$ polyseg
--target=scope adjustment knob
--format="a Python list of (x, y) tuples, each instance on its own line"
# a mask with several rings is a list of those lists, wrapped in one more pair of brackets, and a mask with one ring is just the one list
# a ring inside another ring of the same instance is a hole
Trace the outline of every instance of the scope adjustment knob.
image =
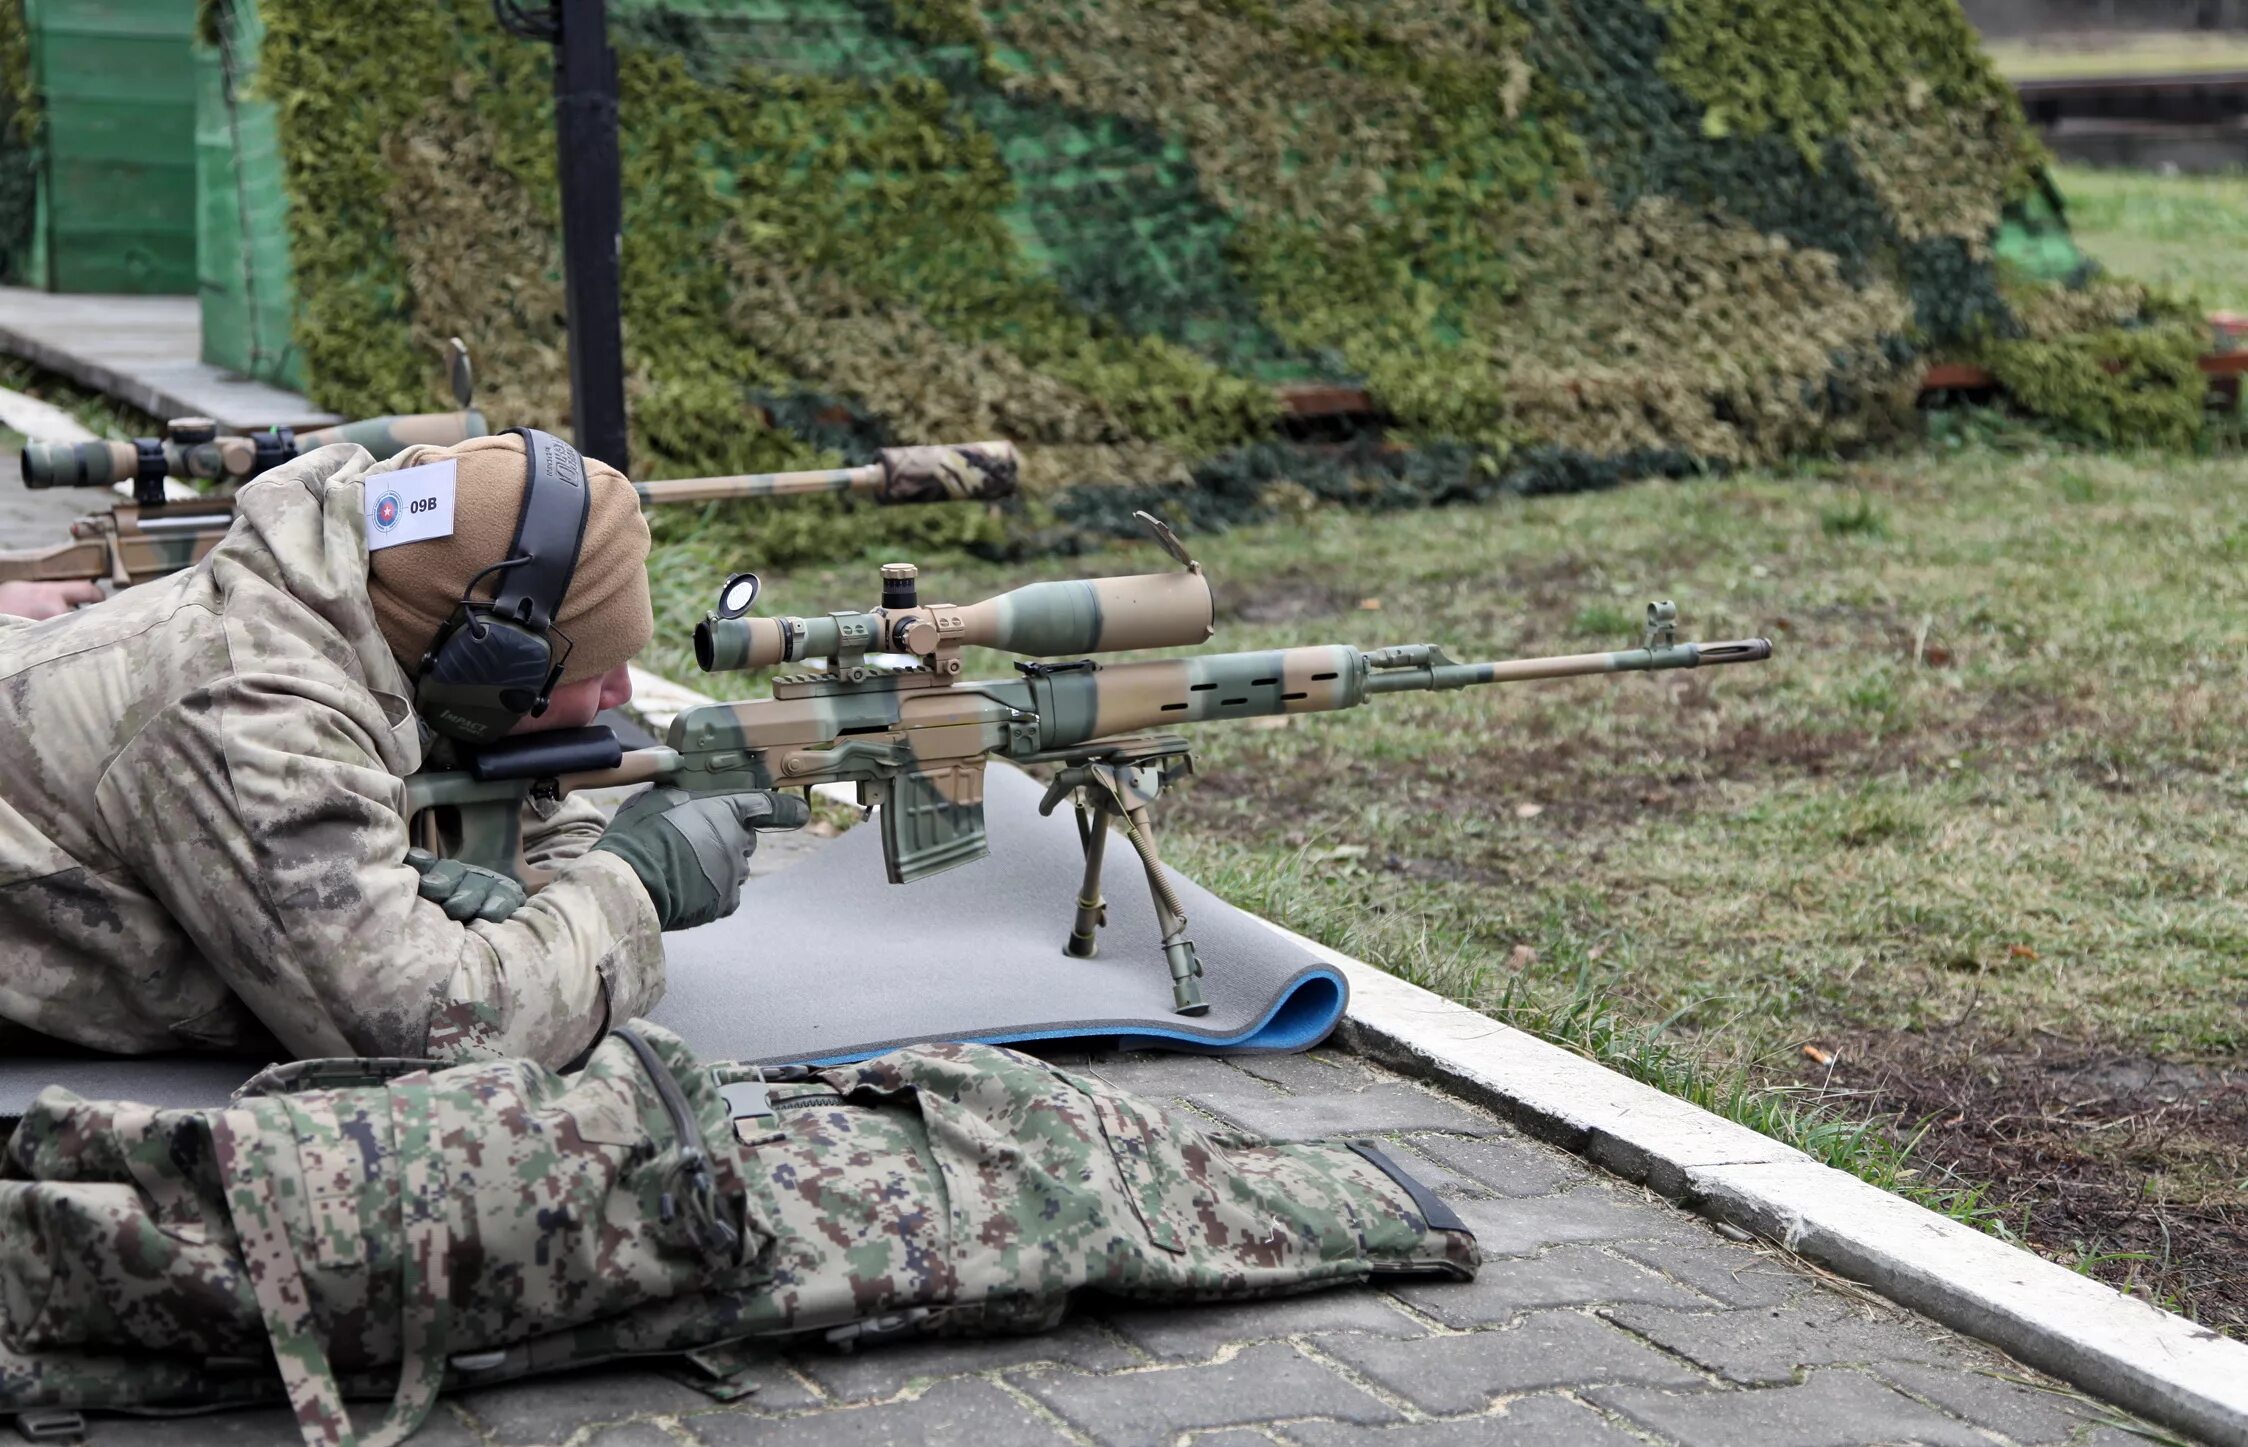
[(918, 606), (917, 585), (918, 569), (915, 564), (904, 562), (882, 564), (880, 572), (882, 581), (881, 608), (890, 611), (911, 609)]
[(213, 419), (199, 417), (186, 417), (171, 419), (167, 425), (168, 440), (180, 446), (195, 446), (214, 441), (217, 436), (217, 425)]

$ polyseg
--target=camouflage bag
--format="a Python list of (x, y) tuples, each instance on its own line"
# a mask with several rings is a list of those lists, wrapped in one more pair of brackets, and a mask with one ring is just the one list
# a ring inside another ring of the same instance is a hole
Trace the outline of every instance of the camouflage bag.
[(1034, 1331), (1059, 1323), (1076, 1291), (1171, 1302), (1273, 1294), (1397, 1273), (1474, 1274), (1475, 1243), (1452, 1212), (1370, 1146), (1276, 1144), (1202, 1132), (1106, 1085), (1007, 1050), (967, 1045), (919, 1046), (851, 1067), (773, 1072), (700, 1064), (667, 1032), (640, 1024), (615, 1033), (570, 1077), (515, 1060), (429, 1070), (417, 1062), (318, 1062), (266, 1071), (227, 1110), (167, 1112), (46, 1092), (16, 1130), (0, 1185), (0, 1413), (92, 1408), (158, 1412), (268, 1399), (284, 1389), (309, 1444), (353, 1443), (345, 1398), (390, 1397), (389, 1415), (358, 1443), (393, 1444), (414, 1431), (439, 1391), (616, 1358), (820, 1336), (841, 1346), (912, 1334)]

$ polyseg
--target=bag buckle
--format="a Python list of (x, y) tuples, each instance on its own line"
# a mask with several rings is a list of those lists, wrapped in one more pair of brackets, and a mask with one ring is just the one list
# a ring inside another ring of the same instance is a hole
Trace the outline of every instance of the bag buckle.
[(916, 1306), (900, 1312), (889, 1313), (834, 1328), (825, 1333), (824, 1339), (830, 1346), (847, 1353), (859, 1346), (877, 1343), (900, 1337), (921, 1335), (933, 1313), (930, 1307)]
[(769, 1088), (760, 1071), (757, 1078), (733, 1082), (719, 1087), (719, 1092), (727, 1107), (730, 1119), (737, 1120), (748, 1118), (771, 1117), (777, 1114), (771, 1103)]
[(15, 1418), (16, 1431), (27, 1441), (36, 1442), (79, 1441), (87, 1435), (87, 1425), (82, 1413), (71, 1409), (42, 1409), (18, 1414)]

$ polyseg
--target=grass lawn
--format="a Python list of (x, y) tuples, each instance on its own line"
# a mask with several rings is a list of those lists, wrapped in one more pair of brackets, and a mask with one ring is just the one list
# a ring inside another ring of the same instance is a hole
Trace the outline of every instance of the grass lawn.
[[(2217, 1285), (2218, 1262), (2243, 1250), (2248, 1187), (2248, 889), (2238, 863), (2248, 820), (2248, 464), (1973, 446), (1838, 467), (1385, 517), (1330, 515), (1191, 540), (1220, 590), (1219, 650), (1308, 642), (1442, 642), (1463, 659), (1629, 646), (1645, 599), (1675, 597), (1688, 637), (1771, 636), (1778, 655), (1761, 666), (1381, 698), (1353, 714), (1199, 731), (1201, 771), (1168, 806), (1167, 854), (1227, 896), (1459, 998), (1538, 1029), (1924, 1194), (1974, 1183), (1972, 1213), (2234, 1331), (2248, 1325), (2248, 1292)], [(1115, 573), (1165, 566), (1151, 545), (1039, 566), (923, 558), (923, 596), (965, 602), (1040, 576)], [(689, 542), (657, 566), (663, 634), (680, 640), (723, 570), (755, 563)], [(813, 613), (875, 601), (872, 563), (770, 577), (767, 610)]]
[(2187, 293), (2205, 309), (2248, 312), (2248, 175), (2173, 176), (2059, 165), (2053, 175), (2066, 200), (2069, 221), (2081, 248), (2113, 272)]

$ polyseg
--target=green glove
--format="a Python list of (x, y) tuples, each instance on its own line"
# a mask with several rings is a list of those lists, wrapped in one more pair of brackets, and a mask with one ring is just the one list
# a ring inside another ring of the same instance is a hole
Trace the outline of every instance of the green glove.
[(463, 923), (478, 920), (496, 923), (508, 919), (528, 898), (522, 886), (512, 877), (459, 861), (440, 858), (427, 851), (417, 848), (408, 850), (405, 862), (420, 872), (419, 897), (442, 904), (447, 917)]
[(650, 896), (663, 931), (696, 927), (730, 915), (738, 905), (759, 829), (796, 829), (809, 821), (809, 806), (799, 797), (769, 792), (753, 792), (696, 799), (674, 788), (653, 788), (630, 799), (616, 814), (594, 848), (616, 854), (632, 867)]

